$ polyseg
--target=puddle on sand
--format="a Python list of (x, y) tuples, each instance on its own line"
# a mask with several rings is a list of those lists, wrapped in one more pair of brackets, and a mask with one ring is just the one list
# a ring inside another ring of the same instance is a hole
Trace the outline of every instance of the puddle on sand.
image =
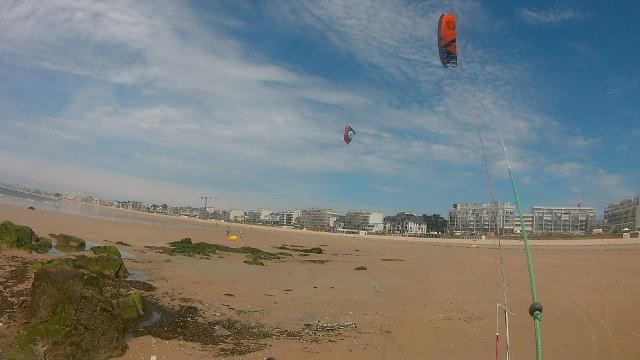
[(67, 253), (57, 250), (55, 246), (56, 246), (56, 243), (52, 241), (52, 243), (53, 247), (48, 251), (45, 253), (48, 255), (60, 256), (64, 256), (68, 254)]
[(128, 269), (129, 273), (129, 277), (128, 275), (127, 279), (128, 280), (147, 281), (151, 279), (149, 276), (138, 271), (130, 269)]
[(162, 317), (159, 312), (153, 311), (149, 319), (142, 322), (138, 325), (138, 329), (142, 329), (148, 327), (152, 325), (161, 319)]
[[(138, 330), (146, 328), (154, 324), (160, 320), (162, 319), (162, 315), (158, 312), (154, 310), (155, 311), (152, 311), (150, 316), (133, 328), (134, 329), (130, 328), (129, 332), (125, 335), (125, 340), (128, 341), (133, 339), (136, 338), (135, 331)], [(145, 303), (147, 303), (146, 300)]]
[[(57, 256), (64, 256), (72, 252), (64, 252), (57, 249), (56, 246), (57, 245), (53, 240), (52, 242), (53, 247), (45, 254)], [(109, 246), (107, 245), (90, 241), (85, 241), (85, 251), (91, 251), (89, 250), (94, 247), (105, 246)], [(124, 251), (119, 250), (121, 255), (122, 259), (132, 260), (136, 259), (135, 255), (130, 252)], [(136, 280), (141, 280), (139, 279), (133, 279)]]

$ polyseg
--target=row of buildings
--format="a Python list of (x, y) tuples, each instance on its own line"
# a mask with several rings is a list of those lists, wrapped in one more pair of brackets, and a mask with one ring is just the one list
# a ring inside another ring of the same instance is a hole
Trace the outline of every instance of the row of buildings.
[[(184, 207), (153, 204), (149, 205), (136, 201), (117, 201), (94, 198), (83, 193), (72, 192), (54, 193), (7, 184), (0, 184), (5, 187), (61, 199), (65, 199), (139, 211), (232, 222), (336, 231), (398, 234), (406, 236), (422, 236), (429, 233), (425, 220), (413, 213), (401, 212), (396, 215), (384, 217), (382, 213), (368, 210), (353, 210), (342, 216), (337, 210), (315, 208), (277, 212), (261, 209), (245, 211), (236, 209), (220, 210), (210, 207), (201, 208), (188, 206)], [(608, 205), (604, 210), (604, 220), (597, 222), (595, 208), (579, 204), (574, 207), (555, 207), (535, 206), (531, 208), (531, 212), (523, 215), (524, 229), (531, 234), (581, 234), (590, 233), (594, 229), (601, 229), (605, 232), (618, 231), (640, 231), (640, 194), (638, 196)], [(485, 234), (518, 235), (522, 229), (516, 207), (507, 202), (499, 202), (495, 204), (477, 204), (463, 203), (453, 204), (448, 217), (448, 232), (452, 234)]]
[[(555, 207), (535, 206), (531, 208), (531, 212), (523, 215), (524, 228), (528, 233), (541, 235), (550, 234), (584, 234), (589, 233), (596, 229), (602, 229), (605, 233), (613, 231), (640, 231), (640, 194), (639, 196), (606, 206), (604, 210), (604, 221), (597, 221), (595, 208), (579, 204), (575, 207)], [(499, 202), (495, 204), (472, 204), (466, 203), (454, 204), (449, 212), (449, 231), (453, 233), (468, 234), (489, 234), (498, 233), (502, 235), (513, 235), (521, 233), (522, 226), (515, 206), (507, 202)]]
[[(290, 227), (341, 232), (355, 232), (401, 234), (407, 236), (421, 236), (427, 234), (427, 226), (425, 220), (413, 213), (403, 212), (393, 216), (384, 217), (382, 213), (368, 210), (353, 210), (342, 216), (337, 210), (315, 208), (277, 212), (261, 209), (254, 209), (247, 211), (237, 209), (223, 210), (208, 207), (197, 209), (193, 208), (189, 211), (183, 212), (181, 216), (230, 222), (239, 222), (249, 224)], [(149, 212), (170, 214), (175, 215), (170, 207), (166, 208), (161, 206), (150, 205)]]
[(353, 210), (344, 215), (333, 209), (319, 209), (315, 208), (300, 210), (293, 210), (281, 212), (274, 212), (262, 209), (250, 210), (246, 212), (237, 209), (229, 210), (220, 210), (208, 208), (199, 215), (199, 217), (217, 220), (254, 224), (280, 226), (334, 231), (400, 234), (410, 236), (419, 236), (427, 234), (426, 222), (415, 214), (403, 212), (393, 216), (384, 217), (382, 213), (368, 210)]

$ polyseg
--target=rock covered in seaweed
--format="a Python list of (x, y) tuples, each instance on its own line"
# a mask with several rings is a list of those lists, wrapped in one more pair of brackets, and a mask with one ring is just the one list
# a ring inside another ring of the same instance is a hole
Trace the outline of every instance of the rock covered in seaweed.
[(104, 255), (102, 255), (95, 257), (88, 257), (84, 255), (80, 255), (74, 258), (60, 258), (37, 263), (31, 266), (32, 270), (36, 271), (42, 268), (82, 269), (104, 278), (113, 279), (124, 278), (128, 277), (129, 273), (122, 259)]
[(33, 355), (37, 358), (54, 359), (92, 359), (100, 360), (122, 356), (126, 353), (127, 345), (124, 337), (126, 329), (121, 317), (113, 302), (104, 296), (97, 276), (82, 271), (59, 268), (44, 268), (36, 272), (32, 286), (30, 300), (21, 310), (21, 317), (25, 324), (14, 340), (17, 348), (25, 354)]
[(90, 249), (94, 254), (99, 255), (104, 255), (109, 256), (115, 258), (121, 258), (121, 254), (117, 248), (113, 246), (97, 246)]
[(50, 240), (38, 237), (32, 229), (28, 227), (15, 224), (10, 221), (5, 221), (0, 224), (0, 243), (10, 248), (24, 249), (25, 250), (45, 253), (52, 248), (52, 244)]
[(56, 241), (56, 249), (63, 252), (71, 252), (84, 251), (86, 246), (86, 242), (82, 239), (77, 237), (65, 234), (50, 234), (48, 235)]
[(116, 305), (120, 314), (122, 318), (126, 320), (131, 319), (138, 319), (144, 315), (144, 304), (141, 296), (137, 293), (133, 293), (129, 295), (116, 301)]

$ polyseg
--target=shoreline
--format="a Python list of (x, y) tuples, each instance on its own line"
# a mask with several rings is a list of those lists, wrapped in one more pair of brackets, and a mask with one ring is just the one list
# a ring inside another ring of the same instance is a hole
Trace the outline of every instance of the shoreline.
[(56, 196), (51, 196), (40, 194), (30, 192), (19, 189), (14, 188), (6, 186), (0, 184), (0, 188), (2, 188), (18, 192), (31, 195), (45, 198), (53, 200), (59, 200), (57, 201), (61, 200), (55, 197)]

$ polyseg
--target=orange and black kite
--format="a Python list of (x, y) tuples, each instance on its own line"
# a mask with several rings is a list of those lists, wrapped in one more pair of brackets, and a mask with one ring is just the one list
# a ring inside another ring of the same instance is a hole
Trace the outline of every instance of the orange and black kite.
[(355, 132), (348, 124), (345, 128), (344, 136), (344, 140), (347, 145), (349, 144), (355, 135)]
[(439, 54), (442, 65), (446, 68), (449, 67), (455, 68), (457, 65), (456, 30), (455, 14), (442, 14), (439, 21), (438, 32), (438, 42)]

